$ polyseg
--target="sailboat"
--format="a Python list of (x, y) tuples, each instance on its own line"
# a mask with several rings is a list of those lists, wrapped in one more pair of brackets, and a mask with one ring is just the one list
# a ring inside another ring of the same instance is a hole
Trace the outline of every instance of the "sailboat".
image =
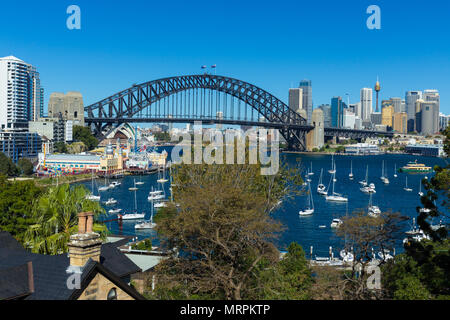
[(307, 173), (305, 177), (305, 178), (307, 182), (311, 182), (312, 181), (309, 177), (310, 175), (309, 168), (307, 172)]
[(153, 222), (153, 205), (151, 209), (151, 214), (150, 219), (149, 221), (145, 221), (141, 223), (139, 223), (135, 225), (135, 229), (141, 229), (139, 230), (146, 229), (154, 229), (152, 228), (156, 227), (156, 223)]
[(163, 199), (165, 198), (164, 191), (165, 190), (158, 190), (154, 191), (153, 186), (152, 189), (149, 193), (148, 197), (148, 201), (158, 200)]
[(94, 195), (94, 178), (93, 171), (91, 171), (92, 175), (91, 182), (91, 194), (87, 195), (86, 198), (87, 200), (96, 201), (100, 201), (100, 196), (98, 195)]
[(385, 176), (385, 172), (384, 159), (382, 162), (382, 176), (380, 178), (383, 182), (385, 184), (389, 184), (389, 179)]
[(368, 166), (367, 164), (366, 171), (366, 175), (364, 180), (358, 182), (363, 186), (367, 186), (368, 184)]
[(137, 187), (135, 191), (134, 189), (135, 206), (135, 210), (134, 213), (126, 214), (122, 215), (120, 214), (118, 215), (119, 219), (124, 220), (128, 220), (141, 219), (145, 218), (145, 213), (137, 213), (137, 200), (136, 193)]
[(334, 172), (332, 177), (333, 179), (333, 184), (331, 196), (327, 194), (326, 199), (328, 201), (343, 202), (347, 202), (348, 200), (348, 198), (343, 196), (342, 195), (335, 192), (335, 174)]
[(310, 170), (308, 174), (310, 176), (314, 175), (314, 173), (312, 167), (312, 163), (311, 161), (311, 166)]
[(424, 194), (421, 190), (421, 186), (422, 184), (421, 179), (420, 182), (418, 195), (422, 197)]
[(352, 160), (351, 162), (351, 170), (349, 174), (349, 179), (352, 180), (353, 180), (354, 174), (353, 176), (352, 167)]
[(117, 203), (117, 200), (113, 198), (109, 198), (105, 203), (105, 205), (113, 205)]
[(134, 178), (134, 187), (131, 187), (127, 190), (131, 191), (135, 191), (139, 189), (136, 187), (136, 182)]
[(395, 163), (394, 174), (393, 176), (396, 178), (398, 177), (397, 174), (396, 164)]
[(160, 170), (158, 170), (158, 178), (157, 182), (160, 183), (164, 183), (168, 181), (169, 180), (165, 178), (165, 169), (164, 167), (162, 171), (163, 175), (164, 176), (160, 177)]
[(334, 155), (332, 155), (332, 165), (331, 170), (328, 170), (329, 173), (332, 174), (336, 173), (336, 171), (334, 159)]
[(311, 186), (309, 182), (308, 185), (309, 190), (308, 199), (308, 205), (307, 209), (299, 211), (299, 215), (301, 216), (305, 216), (312, 215), (314, 212), (314, 204), (311, 190)]
[(108, 167), (106, 167), (105, 178), (105, 185), (101, 187), (98, 188), (98, 191), (106, 191), (110, 189), (112, 187), (108, 184), (107, 179)]
[(142, 180), (142, 175), (140, 175), (140, 178), (138, 182), (136, 182), (136, 185), (143, 185), (144, 183)]
[(372, 217), (378, 217), (381, 213), (381, 211), (378, 206), (372, 204), (372, 193), (370, 193), (368, 209), (368, 215)]
[(407, 180), (407, 176), (404, 178), (406, 178), (405, 181), (405, 186), (404, 190), (409, 192), (414, 191), (410, 188), (408, 188)]
[(325, 189), (325, 185), (324, 187), (322, 180), (323, 176), (323, 169), (321, 169), (320, 177), (319, 179), (319, 183), (317, 187), (317, 193), (321, 194), (322, 195), (327, 195), (327, 193)]

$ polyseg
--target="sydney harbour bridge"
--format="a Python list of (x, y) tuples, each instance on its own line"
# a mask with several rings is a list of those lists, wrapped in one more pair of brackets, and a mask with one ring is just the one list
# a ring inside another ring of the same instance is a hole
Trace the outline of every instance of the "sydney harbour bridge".
[[(85, 107), (85, 123), (89, 125), (96, 135), (100, 137), (122, 123), (193, 123), (200, 120), (204, 125), (215, 124), (223, 124), (247, 126), (254, 126), (277, 129), (286, 140), (289, 149), (302, 151), (306, 149), (306, 136), (309, 131), (314, 130), (314, 126), (307, 123), (306, 119), (283, 102), (268, 92), (252, 84), (234, 78), (208, 74), (169, 77), (151, 81), (130, 87), (93, 104)], [(336, 136), (357, 139), (378, 136), (392, 136), (392, 133), (363, 130), (356, 130), (337, 128), (324, 128), (324, 135), (329, 137)]]

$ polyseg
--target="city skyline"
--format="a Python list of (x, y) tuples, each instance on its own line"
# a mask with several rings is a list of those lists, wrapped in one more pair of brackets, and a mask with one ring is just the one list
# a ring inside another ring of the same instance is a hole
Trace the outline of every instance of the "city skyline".
[[(318, 4), (291, 2), (286, 1), (274, 8), (264, 4), (248, 13), (251, 5), (228, 2), (227, 6), (219, 2), (175, 3), (171, 5), (138, 3), (132, 8), (112, 3), (107, 5), (79, 1), (82, 17), (81, 30), (68, 30), (65, 24), (67, 3), (51, 2), (40, 5), (40, 19), (46, 23), (34, 24), (35, 4), (31, 3), (20, 10), (24, 16), (20, 22), (9, 16), (7, 11), (17, 9), (18, 4), (6, 3), (0, 15), (2, 29), (11, 31), (0, 35), (0, 56), (13, 55), (37, 67), (40, 73), (42, 85), (45, 89), (45, 108), (52, 92), (80, 91), (88, 105), (131, 85), (169, 76), (202, 73), (201, 65), (217, 65), (215, 73), (240, 79), (257, 85), (288, 103), (288, 89), (305, 79), (311, 80), (313, 87), (312, 99), (314, 108), (328, 103), (333, 96), (344, 96), (349, 92), (351, 104), (358, 102), (361, 88), (373, 88), (378, 75), (381, 84), (380, 101), (393, 97), (404, 98), (407, 91), (422, 91), (436, 88), (441, 93), (440, 111), (446, 114), (450, 113), (450, 99), (446, 94), (450, 89), (450, 84), (446, 78), (450, 67), (448, 59), (450, 48), (446, 41), (445, 22), (438, 18), (450, 4), (438, 3), (444, 10), (433, 10), (433, 18), (426, 17), (430, 6), (423, 7), (419, 1), (410, 1), (407, 6), (378, 1), (382, 14), (382, 30), (368, 30), (365, 23), (368, 16), (365, 11), (370, 2), (361, 1), (342, 8), (330, 2), (324, 7)], [(240, 28), (224, 24), (231, 18), (254, 31), (251, 38), (244, 36), (231, 36)], [(404, 45), (408, 39), (424, 38), (428, 40), (436, 43), (433, 47), (424, 45), (406, 51)], [(308, 34), (296, 34), (295, 26), (303, 28), (310, 27)], [(419, 13), (427, 21), (419, 23), (414, 19)], [(334, 14), (340, 14), (340, 23), (331, 22)], [(186, 24), (194, 31), (179, 29)], [(241, 13), (232, 11), (237, 6), (242, 7)], [(122, 18), (117, 17), (117, 11), (122, 12)], [(213, 28), (202, 27), (212, 23)], [(364, 45), (355, 45), (364, 39)], [(263, 20), (274, 21), (265, 25)], [(164, 12), (154, 16), (151, 12)]]

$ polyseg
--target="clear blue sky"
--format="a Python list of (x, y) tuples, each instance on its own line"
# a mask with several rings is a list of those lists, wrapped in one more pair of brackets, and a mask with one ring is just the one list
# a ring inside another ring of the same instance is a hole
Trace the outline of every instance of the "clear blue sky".
[[(238, 78), (260, 86), (287, 102), (288, 88), (296, 85), (303, 78), (312, 80), (314, 106), (330, 102), (331, 96), (350, 94), (351, 102), (359, 102), (359, 90), (363, 87), (373, 87), (378, 74), (382, 85), (381, 98), (404, 97), (406, 90), (439, 89), (441, 96), (441, 112), (450, 114), (450, 1), (436, 0), (373, 0), (319, 1), (315, 0), (273, 1), (219, 0), (125, 1), (60, 0), (56, 1), (7, 1), (0, 4), (0, 56), (14, 55), (36, 66), (41, 75), (42, 84), (45, 88), (46, 106), (50, 92), (75, 90), (82, 92), (86, 106), (134, 84), (168, 76), (198, 73), (201, 65), (217, 64), (217, 74)], [(81, 30), (67, 30), (66, 25), (66, 7), (76, 3), (81, 9)], [(373, 3), (381, 7), (381, 30), (368, 30), (366, 8)]]

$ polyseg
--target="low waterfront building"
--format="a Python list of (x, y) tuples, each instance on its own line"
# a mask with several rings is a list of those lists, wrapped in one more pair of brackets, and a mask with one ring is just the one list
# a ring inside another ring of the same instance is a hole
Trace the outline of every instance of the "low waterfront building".
[(411, 154), (417, 155), (426, 156), (440, 157), (445, 155), (442, 144), (437, 145), (423, 144), (413, 144), (409, 145), (405, 145), (405, 152)]
[(346, 154), (359, 155), (373, 155), (381, 153), (377, 145), (375, 145), (367, 143), (356, 143), (358, 144), (349, 145), (345, 147), (345, 152)]

